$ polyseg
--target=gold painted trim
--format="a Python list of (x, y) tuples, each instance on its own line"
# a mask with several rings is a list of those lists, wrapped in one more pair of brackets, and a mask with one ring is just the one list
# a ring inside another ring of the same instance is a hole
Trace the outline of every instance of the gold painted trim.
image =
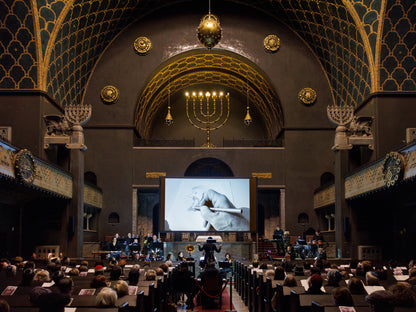
[(133, 44), (134, 49), (136, 53), (143, 56), (148, 54), (152, 47), (152, 43), (151, 43), (150, 39), (144, 36), (143, 36), (136, 38)]
[(382, 86), (380, 84), (380, 72), (381, 66), (380, 62), (382, 43), (383, 36), (384, 22), (384, 16), (387, 5), (387, 0), (382, 0), (380, 13), (379, 20), (379, 24), (377, 34), (375, 56), (375, 71), (376, 69), (375, 77), (376, 91), (378, 91), (382, 90)]
[(40, 89), (43, 84), (43, 79), (42, 70), (44, 63), (43, 64), (43, 59), (42, 48), (40, 31), (39, 18), (39, 14), (37, 6), (37, 1), (35, 0), (31, 0), (33, 17), (34, 20), (35, 36), (37, 59), (37, 80), (38, 78), (37, 84), (37, 88)]
[(317, 98), (317, 94), (315, 90), (311, 88), (307, 87), (305, 88), (303, 88), (298, 94), (298, 98), (300, 101), (302, 103), (308, 106), (309, 106), (315, 103)]
[(252, 177), (264, 179), (272, 179), (272, 173), (270, 172), (252, 172)]
[(263, 42), (263, 45), (266, 51), (270, 53), (274, 53), (277, 52), (280, 48), (280, 38), (276, 35), (269, 35), (267, 36), (266, 36)]
[(375, 82), (376, 69), (371, 48), (367, 34), (365, 30), (364, 31), (364, 26), (357, 13), (353, 6), (352, 2), (349, 0), (342, 0), (346, 8), (350, 13), (352, 17), (356, 24), (356, 28), (359, 32), (361, 36), (368, 60), (369, 72), (370, 72), (371, 80), (371, 92), (375, 92), (377, 90)]
[(118, 101), (119, 97), (119, 91), (115, 86), (109, 85), (104, 87), (103, 87), (100, 93), (101, 100), (105, 103), (108, 104), (113, 104)]
[(166, 176), (166, 172), (146, 172), (146, 178), (148, 179), (152, 178), (156, 178), (165, 177)]
[(41, 70), (42, 72), (42, 81), (41, 90), (47, 91), (46, 81), (50, 58), (56, 39), (58, 33), (65, 18), (69, 11), (73, 6), (74, 1), (76, 0), (67, 0), (64, 7), (61, 12), (61, 13), (56, 21), (52, 32), (49, 39), (47, 47), (45, 51), (45, 56), (43, 66)]

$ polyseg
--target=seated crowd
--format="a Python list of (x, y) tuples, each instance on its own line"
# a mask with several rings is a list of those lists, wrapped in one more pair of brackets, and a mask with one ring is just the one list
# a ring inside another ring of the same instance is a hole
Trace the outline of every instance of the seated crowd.
[[(396, 267), (394, 263), (374, 266), (371, 261), (353, 261), (345, 265), (331, 264), (328, 260), (316, 259), (314, 263), (309, 261), (265, 262), (261, 263), (256, 260), (246, 267), (250, 272), (249, 277), (244, 279), (256, 285), (267, 282), (267, 278), (271, 280), (272, 289), (271, 298), (260, 297), (261, 304), (257, 308), (263, 304), (263, 310), (272, 310), (281, 312), (298, 310), (307, 311), (291, 306), (293, 300), (285, 305), (279, 304), (279, 300), (284, 300), (284, 295), (279, 296), (278, 287), (288, 288), (286, 296), (297, 294), (324, 295), (332, 295), (333, 303), (325, 303), (326, 306), (355, 307), (354, 297), (360, 299), (360, 305), (367, 305), (375, 312), (393, 312), (396, 308), (406, 309), (402, 311), (416, 311), (416, 265), (411, 261), (407, 267)], [(257, 310), (249, 305), (257, 305), (253, 303), (256, 293), (249, 295), (250, 289), (239, 291), (242, 297), (249, 297), (252, 302), (248, 302), (250, 310)], [(261, 274), (260, 282), (251, 282), (255, 278)], [(269, 303), (270, 307), (264, 307), (264, 302)], [(319, 297), (315, 296), (313, 300), (319, 302)], [(262, 285), (256, 288), (262, 290)], [(236, 269), (238, 274), (244, 278)]]
[[(159, 287), (159, 281), (164, 282), (163, 288), (158, 299), (166, 301), (165, 310), (170, 306), (176, 309), (180, 297), (186, 298), (186, 308), (193, 308), (196, 297), (204, 280), (204, 276), (215, 271), (220, 277), (220, 271), (213, 266), (213, 269), (209, 266), (199, 274), (199, 279), (195, 279), (186, 262), (176, 262), (174, 267), (173, 261), (145, 261), (128, 265), (125, 260), (94, 261), (94, 263), (86, 261), (72, 262), (69, 258), (43, 260), (25, 261), (20, 256), (10, 260), (0, 258), (0, 312), (13, 310), (13, 301), (10, 297), (22, 295), (30, 302), (31, 307), (38, 308), (40, 312), (64, 311), (65, 306), (77, 307), (77, 301), (73, 298), (83, 295), (93, 295), (95, 300), (93, 306), (99, 308), (122, 308), (128, 300), (118, 300), (122, 297), (135, 295), (141, 290), (152, 284), (155, 288)], [(17, 287), (14, 293), (7, 293), (10, 287)], [(146, 304), (145, 311), (153, 311), (150, 305)], [(158, 311), (164, 311), (159, 306)], [(161, 302), (154, 302), (155, 306)]]

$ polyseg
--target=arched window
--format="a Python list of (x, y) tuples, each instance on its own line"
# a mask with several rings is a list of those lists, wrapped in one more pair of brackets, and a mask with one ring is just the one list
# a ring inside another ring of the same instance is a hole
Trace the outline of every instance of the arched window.
[(329, 172), (326, 172), (322, 174), (320, 178), (320, 186), (323, 186), (330, 185), (334, 183), (335, 179), (333, 174)]
[(97, 183), (97, 177), (95, 173), (90, 171), (84, 173), (84, 182), (88, 184), (95, 185), (96, 187)]
[(224, 162), (218, 159), (214, 158), (202, 158), (190, 164), (185, 173), (184, 176), (193, 176), (216, 177), (230, 177), (234, 176), (232, 171), (230, 167)]
[(120, 218), (118, 214), (119, 213), (114, 212), (110, 213), (110, 214), (108, 218), (108, 223), (120, 223)]
[(309, 217), (306, 213), (302, 213), (298, 215), (298, 223), (309, 223)]

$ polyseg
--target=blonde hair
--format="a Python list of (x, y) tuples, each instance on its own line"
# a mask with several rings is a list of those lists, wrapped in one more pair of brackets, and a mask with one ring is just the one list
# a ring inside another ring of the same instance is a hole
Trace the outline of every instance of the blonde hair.
[(129, 291), (127, 282), (122, 280), (118, 280), (115, 286), (115, 289), (117, 293), (118, 297), (122, 297), (129, 294)]
[(116, 304), (117, 299), (118, 299), (116, 291), (108, 287), (105, 287), (97, 294), (96, 299), (96, 306), (99, 307), (114, 307)]
[(34, 281), (45, 282), (49, 282), (50, 280), (50, 276), (48, 271), (42, 269), (42, 270), (37, 271), (33, 279)]
[(148, 281), (152, 281), (156, 280), (156, 274), (155, 270), (151, 269), (150, 269), (146, 271), (145, 275), (145, 279)]

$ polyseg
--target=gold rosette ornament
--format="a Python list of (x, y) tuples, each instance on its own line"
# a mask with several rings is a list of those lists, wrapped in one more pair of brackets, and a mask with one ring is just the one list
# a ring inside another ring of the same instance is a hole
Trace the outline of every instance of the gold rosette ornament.
[(186, 250), (189, 254), (190, 257), (192, 252), (193, 253), (195, 250), (195, 246), (191, 244), (188, 244), (185, 248)]

